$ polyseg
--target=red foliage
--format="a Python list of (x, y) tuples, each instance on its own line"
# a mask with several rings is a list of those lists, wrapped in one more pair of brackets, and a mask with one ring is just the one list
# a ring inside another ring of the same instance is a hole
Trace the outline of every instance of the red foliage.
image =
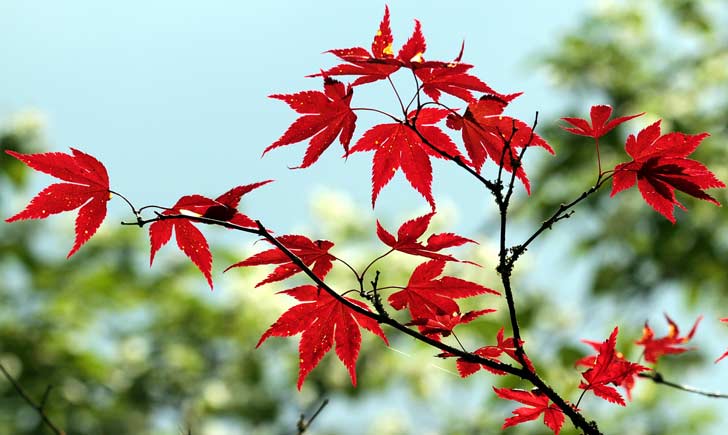
[[(348, 370), (353, 385), (356, 385), (356, 374), (355, 367), (361, 344), (361, 336), (360, 327), (368, 330), (378, 336), (388, 345), (387, 339), (376, 321), (352, 310), (326, 292), (312, 285), (303, 285), (282, 292), (303, 302), (288, 309), (261, 337), (256, 347), (260, 346), (270, 336), (287, 337), (303, 332), (299, 346), (300, 366), (297, 386), (300, 391), (306, 377), (335, 343), (337, 356)], [(351, 298), (344, 299), (366, 310), (366, 305)]]
[(622, 397), (616, 389), (608, 384), (623, 386), (627, 391), (629, 395), (634, 383), (636, 375), (650, 369), (639, 364), (630, 362), (624, 358), (623, 354), (615, 350), (618, 328), (615, 327), (609, 338), (601, 343), (585, 341), (597, 350), (597, 356), (589, 356), (581, 359), (575, 364), (590, 367), (582, 375), (584, 379), (580, 384), (579, 388), (593, 391), (595, 395), (608, 401), (622, 406), (626, 405)]
[(607, 122), (612, 113), (612, 107), (608, 105), (594, 105), (590, 110), (591, 126), (587, 120), (579, 118), (564, 117), (562, 119), (575, 127), (561, 127), (565, 130), (574, 134), (591, 137), (597, 139), (604, 135), (619, 125), (627, 121), (640, 116), (645, 112), (639, 114), (621, 117), (612, 120)]
[(448, 248), (459, 246), (468, 243), (477, 243), (472, 240), (452, 233), (441, 233), (431, 235), (427, 240), (426, 244), (417, 241), (424, 233), (427, 229), (434, 214), (433, 212), (405, 222), (398, 228), (397, 238), (385, 230), (377, 220), (377, 236), (382, 242), (394, 250), (418, 256), (447, 261), (459, 261), (450, 255), (436, 253), (437, 251)]
[(542, 413), (544, 416), (544, 424), (556, 435), (558, 435), (564, 422), (564, 418), (563, 411), (554, 404), (549, 404), (549, 399), (543, 393), (538, 390), (527, 391), (518, 389), (497, 388), (493, 387), (496, 394), (500, 398), (519, 402), (528, 406), (518, 408), (513, 411), (514, 416), (506, 419), (502, 429), (538, 419)]
[(6, 153), (20, 160), (27, 165), (37, 171), (43, 172), (66, 182), (53, 184), (45, 188), (34, 197), (24, 210), (6, 219), (6, 223), (26, 219), (43, 219), (51, 215), (73, 210), (81, 206), (75, 224), (75, 242), (68, 254), (69, 258), (96, 233), (107, 213), (107, 201), (111, 198), (108, 175), (105, 166), (95, 158), (71, 147), (72, 154), (53, 152), (34, 154), (22, 154), (6, 149)]
[(698, 317), (687, 336), (679, 336), (679, 329), (676, 323), (665, 313), (665, 317), (669, 325), (669, 331), (667, 335), (661, 338), (654, 338), (654, 332), (647, 322), (645, 322), (642, 338), (634, 343), (644, 347), (644, 357), (647, 362), (652, 363), (656, 363), (661, 356), (668, 354), (680, 354), (691, 349), (680, 346), (689, 341), (694, 335), (703, 316)]
[[(179, 248), (198, 268), (202, 272), (211, 288), (213, 287), (211, 274), (212, 258), (207, 241), (204, 236), (194, 225), (192, 220), (177, 218), (160, 219), (149, 226), (149, 233), (151, 249), (150, 266), (153, 262), (156, 252), (170, 240), (174, 229), (177, 244)], [(265, 181), (236, 187), (221, 195), (214, 200), (200, 195), (190, 195), (180, 198), (173, 207), (163, 212), (161, 216), (183, 215), (194, 217), (203, 217), (231, 223), (243, 227), (256, 228), (255, 222), (237, 210), (238, 205), (242, 196), (247, 193), (272, 181), (272, 180)]]
[(631, 134), (626, 141), (626, 151), (634, 160), (617, 165), (614, 170), (612, 196), (623, 190), (630, 188), (636, 183), (644, 199), (651, 207), (675, 224), (674, 206), (687, 210), (675, 197), (675, 189), (694, 197), (720, 205), (716, 199), (706, 193), (704, 189), (725, 187), (724, 183), (716, 178), (714, 174), (701, 163), (686, 157), (694, 152), (697, 147), (708, 134), (687, 135), (678, 132), (661, 135), (660, 128), (660, 120), (643, 129), (637, 136)]
[[(327, 252), (334, 245), (331, 241), (320, 240), (312, 241), (303, 235), (284, 235), (276, 239), (300, 259), (305, 265), (309, 267), (317, 277), (324, 279), (326, 275), (331, 269), (335, 257)], [(288, 278), (302, 271), (285, 253), (277, 248), (273, 248), (256, 254), (242, 261), (229, 266), (225, 271), (238, 267), (274, 264), (279, 265), (265, 279), (256, 284), (256, 287)]]

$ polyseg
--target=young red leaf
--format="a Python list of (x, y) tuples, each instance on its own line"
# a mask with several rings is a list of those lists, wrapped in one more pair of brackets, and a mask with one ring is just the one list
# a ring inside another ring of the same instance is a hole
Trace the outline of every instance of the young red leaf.
[(412, 319), (415, 324), (419, 324), (421, 332), (429, 319), (437, 322), (437, 316), (449, 315), (455, 317), (460, 316), (460, 309), (454, 299), (469, 297), (486, 293), (499, 295), (497, 291), (482, 286), (472, 282), (449, 276), (438, 278), (443, 272), (446, 262), (442, 260), (431, 260), (419, 265), (413, 272), (406, 287), (402, 290), (392, 294), (388, 299), (389, 304), (397, 310), (408, 308)]
[(300, 142), (311, 137), (309, 145), (301, 165), (297, 168), (305, 168), (316, 162), (321, 155), (338, 136), (343, 148), (347, 152), (355, 127), (356, 116), (350, 107), (353, 90), (350, 86), (345, 86), (340, 82), (325, 76), (324, 81), (324, 92), (316, 91), (306, 91), (293, 94), (276, 94), (269, 97), (285, 101), (293, 110), (304, 115), (296, 120), (279, 139), (265, 149), (263, 154), (275, 148)]
[(422, 334), (438, 339), (440, 336), (445, 337), (451, 335), (454, 328), (459, 325), (468, 323), (483, 315), (497, 311), (494, 309), (484, 309), (480, 310), (469, 311), (464, 314), (457, 312), (444, 314), (437, 312), (431, 312), (428, 316), (412, 321), (407, 325), (417, 325)]
[(669, 331), (667, 335), (661, 338), (654, 339), (654, 332), (646, 321), (644, 325), (642, 338), (634, 343), (644, 347), (644, 356), (646, 361), (650, 363), (656, 363), (661, 356), (668, 354), (677, 354), (682, 353), (690, 349), (681, 346), (692, 338), (703, 316), (699, 316), (689, 332), (687, 336), (679, 336), (679, 329), (676, 323), (665, 313), (665, 317), (669, 325)]
[[(211, 288), (213, 287), (211, 274), (212, 258), (207, 242), (203, 234), (192, 223), (196, 221), (178, 218), (173, 219), (163, 219), (150, 224), (149, 233), (151, 245), (150, 267), (152, 264), (157, 251), (169, 241), (174, 230), (178, 247), (198, 268), (202, 272)], [(256, 227), (255, 221), (236, 210), (242, 196), (247, 193), (272, 181), (272, 179), (251, 184), (238, 186), (221, 195), (214, 200), (200, 195), (190, 195), (180, 198), (174, 206), (162, 213), (163, 216), (178, 215), (185, 215), (193, 217), (203, 217), (233, 223), (245, 227)]]
[(517, 119), (502, 115), (508, 103), (521, 94), (506, 95), (486, 94), (477, 101), (470, 103), (464, 115), (449, 114), (447, 121), (447, 126), (452, 129), (461, 131), (463, 141), (473, 168), (480, 171), (488, 156), (497, 165), (501, 165), (506, 171), (511, 172), (515, 169), (516, 176), (523, 184), (530, 195), (530, 184), (519, 158), (519, 149), (524, 147), (539, 146), (554, 154), (553, 150), (547, 142), (533, 131), (529, 125)]
[(630, 135), (626, 142), (626, 151), (634, 160), (618, 164), (614, 170), (612, 196), (637, 184), (642, 196), (651, 207), (675, 224), (674, 206), (687, 210), (675, 197), (675, 189), (699, 199), (705, 200), (720, 206), (719, 202), (703, 190), (709, 188), (724, 188), (725, 184), (701, 163), (687, 158), (708, 134), (688, 135), (677, 132), (661, 135), (660, 120), (643, 129), (637, 136)]
[[(716, 364), (725, 358), (728, 357), (728, 350), (718, 358), (715, 361)], [(728, 318), (723, 318), (722, 317), (721, 322), (725, 322), (728, 323)]]
[(575, 127), (561, 127), (565, 130), (574, 134), (591, 137), (597, 139), (606, 134), (620, 124), (640, 116), (645, 112), (639, 114), (621, 117), (612, 120), (607, 122), (612, 113), (612, 107), (608, 105), (596, 105), (591, 107), (590, 115), (591, 121), (591, 125), (585, 119), (566, 117), (560, 119), (564, 120)]
[(579, 388), (593, 391), (595, 395), (608, 401), (622, 406), (626, 405), (622, 397), (616, 389), (606, 384), (620, 385), (625, 387), (629, 393), (634, 383), (635, 375), (650, 369), (639, 364), (633, 363), (625, 359), (623, 355), (615, 350), (618, 327), (615, 327), (609, 338), (601, 344), (589, 342), (599, 353), (594, 357), (583, 358), (576, 363), (580, 365), (585, 365), (589, 367), (582, 375), (585, 380), (580, 383)]
[(389, 9), (385, 5), (385, 13), (371, 46), (371, 55), (365, 48), (357, 47), (345, 49), (335, 49), (327, 51), (348, 63), (338, 65), (319, 74), (314, 74), (308, 77), (323, 76), (354, 75), (360, 76), (351, 84), (355, 86), (387, 78), (401, 67), (402, 63), (394, 58), (393, 47), (393, 37), (391, 31)]
[[(401, 169), (411, 186), (423, 196), (434, 210), (435, 204), (431, 189), (432, 181), (432, 169), (430, 157), (445, 158), (431, 147), (433, 147), (453, 157), (459, 156), (456, 146), (448, 136), (439, 128), (433, 125), (445, 118), (450, 111), (436, 108), (426, 108), (409, 113), (407, 123), (401, 122), (377, 125), (365, 132), (348, 154), (365, 151), (375, 151), (372, 169), (372, 204), (373, 208), (382, 188), (389, 183), (398, 169)], [(417, 130), (425, 139), (427, 143), (409, 126), (414, 125)]]
[(413, 33), (407, 41), (401, 48), (397, 56), (397, 58), (404, 66), (412, 68), (424, 62), (423, 55), (426, 49), (426, 44), (424, 36), (421, 30), (421, 24), (419, 20), (415, 20), (415, 26)]
[(415, 70), (416, 76), (421, 80), (424, 93), (438, 103), (441, 92), (448, 93), (469, 103), (477, 101), (470, 91), (475, 91), (483, 93), (496, 94), (496, 92), (478, 78), (466, 73), (473, 65), (456, 62), (448, 63), (436, 64), (432, 66), (422, 67)]
[(95, 158), (71, 147), (71, 154), (55, 152), (32, 154), (23, 154), (7, 149), (6, 153), (18, 159), (35, 170), (42, 172), (67, 182), (51, 184), (34, 197), (24, 210), (6, 219), (6, 222), (28, 219), (43, 219), (51, 215), (80, 208), (75, 224), (75, 242), (68, 254), (69, 258), (85, 243), (93, 236), (105, 218), (107, 210), (107, 202), (111, 198), (108, 175), (105, 166)]
[(564, 423), (564, 416), (562, 410), (553, 403), (549, 404), (549, 400), (547, 396), (538, 390), (527, 391), (518, 389), (497, 388), (493, 387), (497, 396), (503, 399), (517, 401), (527, 406), (518, 408), (513, 411), (514, 416), (506, 419), (502, 429), (538, 419), (542, 413), (544, 416), (544, 424), (556, 435), (558, 435)]
[[(270, 336), (287, 337), (303, 332), (299, 346), (300, 366), (297, 386), (300, 391), (306, 377), (318, 364), (335, 342), (337, 356), (347, 369), (353, 385), (356, 386), (356, 373), (355, 368), (361, 344), (361, 333), (359, 328), (364, 328), (378, 336), (388, 345), (387, 339), (376, 321), (366, 316), (351, 310), (333, 297), (329, 293), (314, 286), (306, 285), (281, 292), (294, 297), (303, 303), (294, 306), (282, 314), (279, 318), (261, 337), (256, 347), (260, 346)], [(365, 309), (365, 304), (350, 298), (345, 299)]]
[[(504, 353), (517, 362), (521, 363), (516, 354), (515, 341), (513, 337), (504, 338), (504, 328), (500, 328), (497, 334), (497, 345), (493, 346), (488, 346), (482, 347), (473, 352), (477, 355), (499, 362), (502, 354)], [(482, 364), (474, 363), (458, 357), (457, 363), (457, 367), (461, 377), (466, 377), (476, 372), (482, 368), (496, 375), (504, 375), (507, 373)], [(534, 373), (535, 369), (529, 358), (524, 355), (527, 367)]]
[(446, 261), (460, 261), (450, 255), (440, 254), (436, 252), (448, 248), (462, 245), (466, 243), (477, 243), (474, 241), (452, 233), (446, 233), (434, 234), (429, 237), (426, 244), (417, 241), (424, 233), (429, 225), (434, 212), (408, 221), (402, 224), (398, 231), (397, 238), (385, 230), (377, 220), (377, 235), (382, 242), (395, 250), (413, 255)]
[[(324, 279), (326, 275), (331, 269), (334, 256), (328, 253), (329, 249), (334, 246), (333, 242), (322, 240), (311, 241), (308, 237), (297, 235), (285, 235), (277, 238), (285, 247), (293, 253), (307, 266), (312, 267), (311, 269), (319, 278)], [(265, 279), (255, 285), (257, 287), (269, 283), (280, 281), (301, 272), (300, 268), (292, 262), (288, 256), (277, 248), (273, 248), (256, 254), (242, 261), (229, 266), (225, 271), (238, 267), (274, 264), (279, 265)]]

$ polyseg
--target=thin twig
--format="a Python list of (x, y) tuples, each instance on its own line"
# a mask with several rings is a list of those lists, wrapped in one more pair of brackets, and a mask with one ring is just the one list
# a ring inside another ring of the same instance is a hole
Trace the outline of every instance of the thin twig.
[(304, 434), (323, 409), (328, 405), (329, 401), (328, 399), (324, 399), (322, 403), (311, 417), (306, 421), (305, 419), (305, 415), (301, 414), (300, 418), (297, 425), (298, 435)]
[(641, 373), (637, 375), (643, 378), (650, 379), (657, 384), (661, 384), (684, 391), (701, 395), (708, 397), (728, 399), (728, 394), (703, 390), (698, 388), (665, 380), (661, 374), (656, 371), (652, 373)]
[(56, 435), (65, 435), (65, 432), (57, 427), (45, 412), (44, 406), (47, 400), (48, 395), (52, 387), (47, 387), (40, 405), (33, 401), (23, 388), (8, 372), (4, 366), (0, 363), (0, 369), (5, 377), (11, 384), (20, 397), (39, 414), (44, 424)]

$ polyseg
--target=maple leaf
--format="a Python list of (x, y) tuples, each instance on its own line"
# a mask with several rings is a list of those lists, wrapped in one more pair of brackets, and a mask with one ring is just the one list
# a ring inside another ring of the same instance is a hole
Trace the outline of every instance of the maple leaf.
[(515, 415), (506, 419), (502, 429), (517, 425), (526, 422), (538, 419), (542, 413), (544, 416), (544, 424), (553, 431), (555, 435), (558, 435), (564, 423), (564, 415), (561, 409), (553, 403), (549, 404), (549, 398), (538, 389), (528, 391), (517, 389), (499, 388), (493, 387), (497, 396), (503, 399), (516, 401), (528, 406), (517, 408), (511, 412)]
[(689, 332), (687, 336), (679, 336), (679, 329), (676, 323), (666, 314), (664, 314), (669, 326), (669, 331), (667, 335), (661, 338), (654, 339), (654, 332), (646, 321), (644, 325), (642, 338), (634, 343), (644, 347), (643, 353), (646, 361), (652, 363), (656, 363), (661, 356), (668, 354), (677, 354), (682, 353), (690, 349), (680, 346), (690, 340), (695, 333), (699, 323), (703, 316), (699, 316)]
[[(488, 359), (499, 362), (502, 354), (506, 354), (516, 362), (520, 362), (516, 354), (515, 339), (512, 337), (504, 338), (504, 328), (500, 328), (497, 334), (497, 343), (494, 347), (493, 345), (481, 347), (472, 353)], [(456, 365), (460, 376), (464, 378), (473, 374), (481, 369), (484, 369), (496, 375), (506, 375), (506, 372), (492, 368), (484, 364), (474, 363), (466, 360), (462, 358), (458, 358)], [(523, 354), (527, 367), (534, 373), (535, 369), (527, 355)], [(521, 340), (521, 345), (523, 345), (523, 340)]]
[(494, 309), (470, 310), (464, 314), (458, 312), (450, 313), (431, 312), (427, 317), (418, 319), (408, 323), (407, 325), (418, 325), (422, 334), (438, 339), (440, 336), (445, 337), (451, 335), (454, 328), (459, 325), (468, 323), (483, 315), (497, 311)]
[(432, 234), (427, 240), (426, 244), (417, 241), (424, 233), (428, 227), (432, 217), (436, 213), (432, 212), (425, 215), (407, 221), (400, 226), (396, 238), (382, 227), (379, 221), (377, 221), (377, 235), (382, 242), (394, 250), (418, 256), (447, 261), (460, 261), (450, 255), (440, 254), (436, 252), (451, 247), (461, 246), (466, 243), (478, 243), (470, 239), (451, 233), (446, 233)]
[(494, 90), (478, 78), (466, 73), (474, 66), (460, 62), (464, 48), (464, 42), (459, 54), (455, 60), (447, 63), (443, 62), (424, 62), (422, 66), (418, 68), (414, 71), (416, 76), (421, 80), (421, 87), (424, 93), (438, 103), (442, 91), (468, 102), (474, 102), (475, 98), (470, 91), (475, 91), (483, 93), (498, 94)]
[[(327, 252), (334, 246), (333, 242), (322, 240), (313, 241), (303, 235), (286, 235), (275, 238), (301, 260), (307, 266), (311, 267), (312, 272), (322, 280), (331, 269), (336, 258)], [(265, 279), (256, 284), (256, 287), (288, 278), (302, 271), (286, 254), (277, 248), (273, 248), (256, 254), (242, 261), (229, 266), (225, 271), (238, 267), (274, 264), (279, 265)]]
[[(168, 243), (174, 231), (178, 247), (198, 268), (202, 272), (211, 288), (213, 287), (211, 274), (212, 258), (207, 241), (202, 233), (193, 225), (194, 221), (178, 218), (173, 219), (161, 219), (151, 224), (149, 228), (150, 243), (151, 247), (150, 266), (152, 265), (156, 254), (161, 247)], [(247, 193), (272, 181), (272, 179), (251, 184), (238, 186), (224, 193), (215, 199), (211, 199), (201, 195), (187, 195), (179, 199), (173, 207), (163, 212), (161, 216), (180, 215), (186, 215), (192, 217), (203, 217), (232, 223), (244, 227), (257, 227), (256, 223), (251, 219), (237, 210), (238, 205), (242, 196)]]
[(519, 158), (519, 149), (528, 146), (539, 146), (554, 154), (553, 150), (547, 142), (533, 131), (529, 125), (517, 119), (502, 114), (509, 102), (522, 94), (518, 93), (509, 95), (493, 94), (487, 94), (483, 96), (476, 102), (471, 102), (463, 116), (452, 113), (448, 115), (447, 126), (452, 129), (461, 131), (462, 139), (471, 162), (471, 166), (480, 172), (488, 156), (497, 165), (502, 166), (506, 171), (511, 172), (515, 169), (516, 176), (524, 185), (530, 195), (530, 184)]
[(402, 63), (395, 59), (392, 45), (394, 40), (391, 31), (389, 9), (385, 5), (385, 13), (371, 46), (371, 54), (364, 47), (356, 47), (344, 49), (334, 49), (327, 51), (349, 63), (338, 65), (320, 73), (311, 75), (308, 77), (324, 76), (355, 75), (359, 76), (351, 85), (355, 86), (387, 78), (401, 67)]
[(43, 219), (51, 215), (73, 210), (80, 208), (75, 223), (75, 243), (67, 255), (68, 259), (97, 232), (107, 213), (107, 203), (111, 197), (108, 174), (104, 165), (92, 156), (71, 147), (71, 154), (55, 152), (32, 154), (23, 154), (7, 149), (6, 153), (18, 159), (33, 169), (47, 174), (67, 182), (52, 184), (38, 193), (22, 211), (6, 219), (7, 223), (27, 219)]
[[(718, 358), (716, 359), (714, 363), (718, 363), (719, 362), (723, 359), (727, 357), (728, 357), (728, 350)], [(728, 318), (724, 318), (720, 319), (721, 322), (725, 322), (728, 323)]]
[(307, 77), (350, 75), (360, 76), (351, 84), (355, 86), (385, 79), (402, 67), (414, 69), (426, 64), (423, 57), (426, 47), (426, 42), (421, 29), (421, 23), (415, 19), (415, 27), (411, 36), (401, 48), (395, 58), (393, 48), (393, 37), (391, 32), (389, 10), (385, 5), (385, 13), (373, 40), (371, 54), (364, 47), (355, 47), (343, 49), (333, 49), (327, 51), (348, 63), (338, 65), (320, 73), (310, 75)]
[[(355, 367), (361, 344), (361, 336), (360, 327), (368, 330), (378, 336), (388, 345), (387, 338), (376, 321), (349, 308), (325, 291), (309, 284), (281, 292), (289, 295), (304, 303), (293, 306), (281, 315), (277, 321), (262, 335), (256, 347), (260, 346), (270, 336), (287, 337), (302, 333), (299, 346), (300, 366), (297, 386), (300, 391), (306, 377), (318, 364), (335, 343), (337, 356), (347, 369), (353, 385), (356, 386), (356, 374)], [(353, 299), (344, 297), (346, 300), (362, 308), (367, 309), (365, 304)]]
[(703, 190), (709, 188), (724, 188), (725, 184), (701, 163), (687, 158), (708, 134), (689, 135), (677, 132), (661, 135), (660, 120), (640, 131), (638, 135), (630, 135), (626, 142), (626, 151), (634, 160), (618, 164), (614, 170), (612, 196), (637, 184), (642, 196), (651, 207), (672, 222), (676, 222), (674, 215), (674, 205), (686, 210), (688, 209), (675, 198), (675, 189), (697, 198), (708, 201), (720, 206), (719, 202)]
[(598, 354), (593, 357), (581, 358), (576, 365), (585, 365), (590, 368), (581, 374), (585, 381), (580, 382), (579, 388), (593, 391), (595, 395), (608, 401), (622, 406), (626, 405), (623, 398), (615, 388), (606, 384), (623, 385), (629, 392), (634, 384), (635, 375), (650, 369), (639, 364), (626, 360), (623, 355), (615, 350), (618, 327), (615, 327), (609, 338), (602, 343), (586, 342), (597, 350)]
[(364, 134), (351, 149), (347, 155), (365, 151), (374, 151), (372, 170), (372, 204), (373, 208), (382, 188), (389, 183), (398, 169), (401, 169), (411, 186), (427, 200), (433, 210), (436, 208), (431, 189), (432, 181), (432, 169), (430, 157), (445, 158), (442, 154), (435, 151), (433, 147), (453, 157), (460, 155), (451, 139), (439, 128), (433, 125), (445, 118), (450, 111), (433, 107), (410, 112), (406, 122), (401, 122), (377, 125), (368, 130)]
[(351, 109), (350, 105), (353, 92), (351, 86), (345, 86), (340, 82), (325, 76), (324, 81), (324, 92), (316, 91), (305, 91), (293, 94), (274, 94), (269, 97), (285, 101), (293, 110), (304, 115), (294, 121), (280, 138), (265, 149), (263, 154), (275, 148), (300, 142), (306, 139), (311, 138), (302, 162), (298, 168), (305, 168), (316, 162), (321, 155), (333, 142), (337, 136), (345, 151), (347, 151), (354, 131), (357, 117)]
[(604, 135), (619, 125), (625, 122), (640, 116), (645, 112), (639, 114), (626, 116), (613, 119), (607, 122), (612, 113), (612, 107), (608, 105), (593, 105), (590, 111), (591, 125), (585, 119), (569, 117), (560, 118), (575, 127), (561, 127), (565, 130), (576, 135), (588, 136), (597, 139)]
[(459, 306), (454, 299), (468, 297), (486, 293), (499, 295), (499, 292), (472, 282), (449, 276), (438, 278), (443, 272), (446, 262), (442, 260), (431, 260), (417, 266), (413, 272), (405, 288), (389, 296), (388, 301), (391, 306), (397, 310), (408, 308), (413, 322), (420, 323), (420, 331), (425, 328), (421, 325), (426, 324), (427, 319), (435, 319), (437, 315), (447, 315), (458, 316), (460, 312)]

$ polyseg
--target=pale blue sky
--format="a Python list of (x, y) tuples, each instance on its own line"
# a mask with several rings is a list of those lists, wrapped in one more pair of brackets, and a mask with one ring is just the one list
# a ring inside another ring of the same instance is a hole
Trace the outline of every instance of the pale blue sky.
[[(235, 185), (271, 178), (278, 181), (244, 200), (244, 209), (282, 232), (307, 219), (307, 204), (316, 186), (331, 186), (352, 193), (356, 202), (369, 210), (371, 154), (358, 154), (344, 162), (338, 142), (309, 170), (290, 171), (286, 168), (300, 163), (306, 143), (278, 150), (260, 159), (261, 150), (280, 136), (296, 115), (281, 101), (268, 99), (266, 95), (321, 88), (320, 80), (303, 77), (335, 63), (334, 57), (321, 53), (327, 49), (369, 45), (383, 14), (384, 2), (298, 1), (243, 2), (237, 1), (188, 2), (156, 1), (101, 2), (79, 1), (48, 2), (33, 0), (0, 3), (0, 41), (4, 62), (0, 74), (0, 120), (24, 109), (37, 109), (45, 115), (48, 144), (56, 151), (77, 147), (98, 157), (109, 168), (112, 187), (139, 204), (170, 205), (181, 195), (196, 193), (214, 196)], [(534, 69), (528, 60), (576, 23), (589, 2), (570, 0), (557, 3), (530, 0), (509, 2), (459, 1), (390, 1), (395, 50), (410, 36), (415, 18), (421, 19), (428, 46), (426, 58), (449, 60), (457, 54), (462, 39), (467, 42), (464, 60), (475, 65), (474, 73), (500, 92), (525, 91), (525, 95), (512, 104), (512, 113), (530, 121), (538, 109), (543, 119), (555, 119), (558, 97), (541, 70)], [(476, 200), (484, 192), (459, 171), (441, 164), (435, 166), (434, 192), (438, 200), (449, 198), (465, 212), (482, 214), (489, 202)], [(376, 212), (378, 216), (402, 215), (401, 209), (426, 209), (426, 204), (399, 175), (382, 193)], [(385, 103), (390, 107), (394, 100), (385, 87), (357, 90), (355, 105)], [(354, 139), (380, 118), (362, 115)], [(119, 201), (111, 213), (126, 213)]]

